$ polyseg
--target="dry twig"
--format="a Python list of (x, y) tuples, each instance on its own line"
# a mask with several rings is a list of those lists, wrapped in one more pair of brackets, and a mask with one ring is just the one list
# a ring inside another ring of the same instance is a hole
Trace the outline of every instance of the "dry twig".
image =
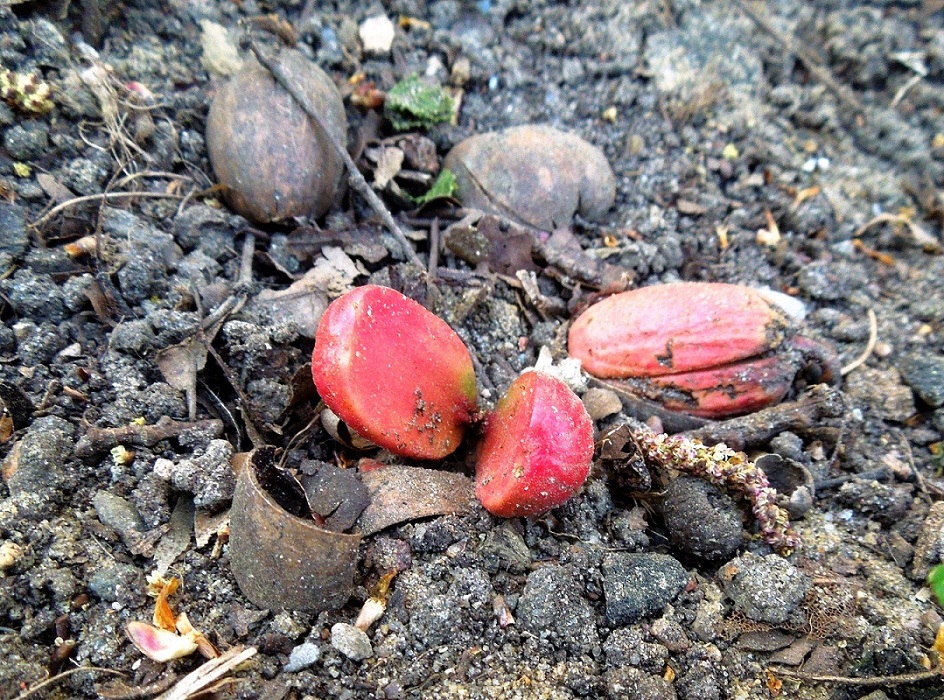
[(788, 668), (778, 667), (770, 669), (775, 675), (807, 681), (833, 683), (856, 686), (888, 686), (915, 683), (933, 679), (941, 676), (941, 669), (935, 669), (914, 673), (885, 676), (852, 677), (844, 676), (807, 674)]
[(106, 192), (98, 194), (82, 196), (71, 199), (56, 206), (40, 218), (33, 222), (32, 227), (36, 229), (40, 228), (52, 218), (62, 211), (73, 206), (86, 202), (119, 199), (142, 198), (182, 199), (183, 195), (155, 192)]
[(877, 340), (877, 334), (878, 332), (876, 315), (873, 309), (869, 307), (868, 311), (869, 327), (869, 338), (866, 347), (860, 355), (854, 360), (841, 368), (840, 372), (841, 376), (845, 376), (866, 362), (874, 350)]
[(33, 696), (38, 692), (70, 676), (80, 672), (103, 673), (122, 676), (126, 674), (116, 670), (100, 667), (80, 666), (65, 671), (34, 685), (17, 696), (14, 700), (25, 700)]
[(217, 419), (193, 421), (177, 421), (165, 416), (154, 425), (137, 425), (133, 424), (116, 428), (101, 428), (91, 427), (75, 446), (75, 455), (82, 458), (107, 451), (120, 444), (129, 444), (143, 446), (152, 446), (162, 440), (178, 437), (191, 430), (210, 431), (216, 438), (223, 433), (223, 422)]

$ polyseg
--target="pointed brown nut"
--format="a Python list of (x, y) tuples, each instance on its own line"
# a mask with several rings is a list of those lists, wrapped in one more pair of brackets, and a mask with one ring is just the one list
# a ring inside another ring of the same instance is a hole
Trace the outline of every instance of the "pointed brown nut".
[(397, 454), (420, 459), (439, 459), (453, 452), (458, 446), (476, 411), (477, 391), (471, 356), (460, 338), (447, 324), (413, 300), (390, 288), (368, 285), (348, 293), (331, 303), (321, 319), (312, 358), (312, 370), (315, 386), (328, 407), (360, 435)]
[(562, 504), (578, 491), (588, 476), (593, 458), (593, 425), (582, 403), (562, 380), (540, 371), (526, 371), (513, 382), (488, 419), (483, 440), (479, 448), (476, 471), (476, 495), (489, 512), (502, 517), (535, 516)]
[(226, 189), (226, 199), (233, 209), (252, 221), (262, 223), (298, 216), (321, 216), (334, 201), (344, 173), (344, 165), (328, 138), (346, 146), (347, 120), (341, 96), (330, 78), (297, 50), (284, 48), (276, 59), (320, 116), (330, 134), (324, 134), (305, 111), (266, 69), (254, 63), (244, 68), (219, 90), (212, 103), (208, 117), (206, 134), (208, 154), (216, 176)]

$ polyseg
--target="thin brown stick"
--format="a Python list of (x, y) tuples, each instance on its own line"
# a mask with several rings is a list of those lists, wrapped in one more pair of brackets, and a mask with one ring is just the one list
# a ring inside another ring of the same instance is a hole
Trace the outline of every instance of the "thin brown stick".
[(22, 692), (20, 695), (16, 696), (15, 700), (25, 700), (31, 697), (41, 690), (70, 676), (82, 672), (103, 673), (122, 676), (127, 675), (122, 672), (117, 670), (99, 667), (80, 666), (60, 673), (37, 684)]
[(888, 676), (851, 677), (845, 676), (807, 674), (787, 668), (778, 667), (768, 669), (776, 675), (805, 681), (834, 683), (857, 686), (882, 686), (899, 685), (920, 682), (933, 679), (941, 676), (941, 668), (926, 671)]
[(112, 183), (108, 190), (115, 190), (120, 189), (131, 182), (138, 179), (145, 178), (151, 178), (166, 179), (184, 181), (193, 181), (192, 177), (188, 175), (183, 175), (175, 173), (163, 171), (152, 171), (147, 170), (129, 174)]
[(873, 352), (877, 342), (878, 332), (876, 315), (873, 309), (869, 307), (868, 311), (869, 327), (869, 338), (866, 346), (862, 353), (854, 360), (841, 368), (840, 372), (841, 376), (845, 376), (866, 362)]
[(137, 425), (133, 424), (116, 428), (101, 428), (91, 427), (75, 446), (75, 456), (82, 458), (107, 451), (120, 444), (128, 444), (144, 446), (152, 446), (162, 440), (178, 437), (189, 430), (208, 430), (218, 437), (223, 431), (223, 422), (216, 419), (193, 421), (176, 421), (164, 415), (153, 425)]
[(109, 192), (78, 197), (69, 200), (58, 205), (31, 224), (35, 228), (40, 228), (53, 217), (62, 211), (73, 206), (87, 202), (116, 199), (137, 198), (135, 197), (151, 198), (182, 199), (183, 195), (178, 195), (165, 193), (149, 192)]
[(421, 268), (423, 264), (390, 212), (362, 175), (345, 147), (332, 137), (321, 116), (309, 103), (305, 96), (295, 86), (291, 78), (282, 68), (278, 61), (265, 54), (254, 40), (250, 40), (250, 47), (259, 62), (272, 74), (275, 79), (292, 97), (315, 123), (326, 139), (332, 146), (347, 168), (350, 184), (364, 198), (398, 242), (408, 260)]

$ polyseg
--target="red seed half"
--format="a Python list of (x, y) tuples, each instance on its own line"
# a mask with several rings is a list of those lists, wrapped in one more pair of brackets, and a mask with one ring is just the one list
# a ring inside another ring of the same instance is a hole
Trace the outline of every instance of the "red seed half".
[(579, 398), (559, 379), (540, 371), (527, 371), (514, 381), (488, 420), (483, 440), (479, 448), (476, 472), (476, 495), (490, 513), (504, 517), (534, 516), (562, 504), (578, 491), (588, 476), (593, 459), (593, 428), (591, 420)]
[(458, 335), (443, 321), (414, 301), (390, 288), (368, 285), (354, 290), (332, 302), (324, 313), (317, 331), (312, 359), (312, 372), (315, 385), (326, 404), (355, 431), (378, 445), (401, 455), (422, 459), (439, 459), (453, 452), (461, 442), (465, 430), (476, 410), (476, 383), (470, 354)]

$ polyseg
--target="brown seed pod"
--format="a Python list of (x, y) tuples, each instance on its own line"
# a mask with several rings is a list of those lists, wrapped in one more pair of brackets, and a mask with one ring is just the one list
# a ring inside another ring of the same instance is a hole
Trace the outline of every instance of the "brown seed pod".
[(352, 591), (360, 536), (329, 531), (317, 526), (312, 519), (300, 517), (287, 512), (261, 484), (259, 474), (273, 468), (274, 447), (264, 447), (254, 450), (248, 463), (240, 470), (231, 511), (230, 536), (230, 559), (234, 575), (243, 594), (259, 608), (304, 610), (318, 612), (340, 608), (348, 599)]
[(244, 68), (219, 90), (210, 109), (206, 133), (209, 156), (217, 177), (227, 190), (227, 201), (233, 209), (254, 222), (264, 223), (296, 216), (319, 216), (328, 210), (336, 195), (344, 172), (344, 164), (329, 141), (329, 137), (344, 146), (346, 142), (347, 124), (342, 98), (331, 79), (295, 49), (283, 49), (276, 60), (321, 118), (329, 134), (325, 135), (297, 101), (276, 82), (268, 70), (253, 62)]

